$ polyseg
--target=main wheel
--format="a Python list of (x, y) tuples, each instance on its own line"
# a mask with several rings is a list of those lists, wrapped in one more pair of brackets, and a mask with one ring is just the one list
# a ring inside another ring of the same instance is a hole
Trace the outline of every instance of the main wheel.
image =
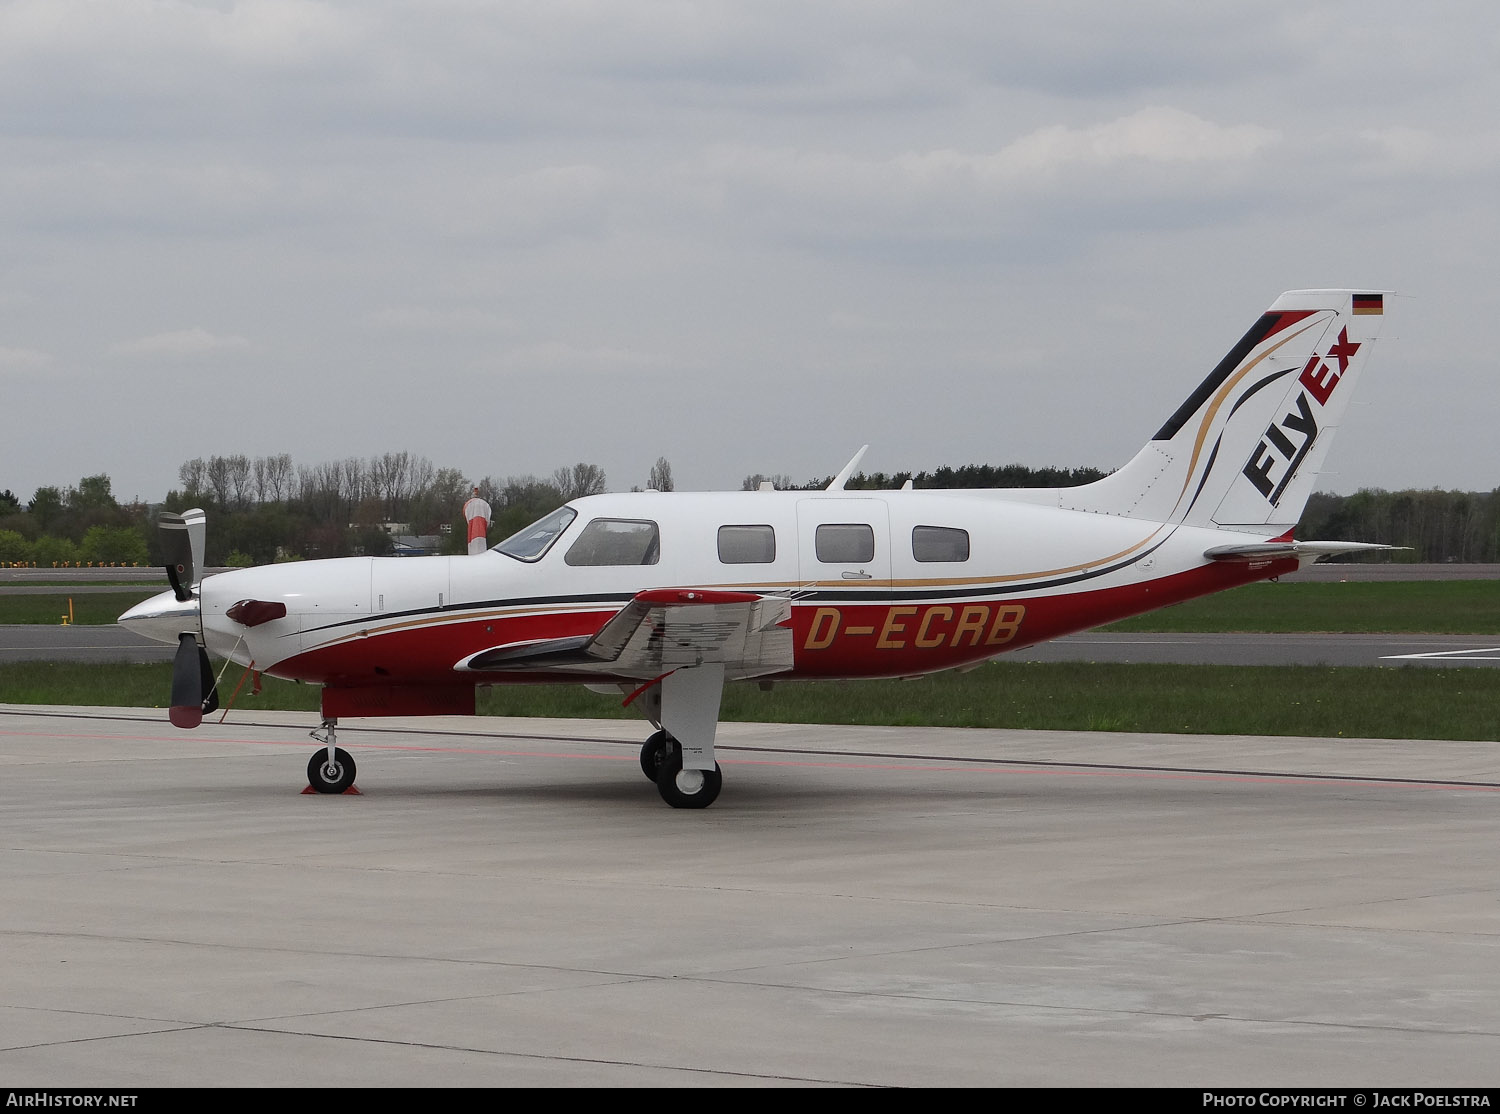
[(640, 762), (643, 773), (653, 783), (657, 782), (659, 770), (667, 749), (668, 737), (666, 730), (659, 730), (648, 738), (641, 749)]
[(327, 748), (321, 748), (311, 756), (308, 766), (308, 780), (311, 787), (318, 792), (328, 794), (343, 793), (352, 786), (355, 779), (356, 768), (352, 757), (341, 748), (334, 748), (334, 762), (329, 763)]
[(656, 782), (660, 796), (666, 803), (675, 808), (697, 809), (706, 808), (715, 801), (722, 787), (722, 774), (717, 762), (711, 771), (705, 770), (683, 769), (681, 746), (673, 746), (662, 758)]

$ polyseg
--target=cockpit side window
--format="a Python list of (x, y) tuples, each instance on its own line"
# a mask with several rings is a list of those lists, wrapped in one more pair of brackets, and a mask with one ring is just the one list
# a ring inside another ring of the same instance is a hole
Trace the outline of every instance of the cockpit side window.
[(658, 563), (660, 553), (658, 524), (649, 520), (628, 520), (599, 518), (589, 522), (563, 558), (567, 564), (575, 566), (612, 566), (653, 565)]
[(526, 562), (538, 561), (546, 553), (577, 516), (577, 512), (566, 506), (557, 509), (494, 546), (493, 549), (515, 559)]

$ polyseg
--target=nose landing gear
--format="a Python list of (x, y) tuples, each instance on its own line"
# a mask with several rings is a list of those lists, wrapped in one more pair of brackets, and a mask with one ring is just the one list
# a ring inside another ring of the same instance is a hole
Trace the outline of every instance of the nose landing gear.
[(309, 760), (307, 775), (311, 790), (325, 794), (339, 794), (351, 790), (355, 779), (356, 765), (348, 752), (336, 746), (336, 719), (326, 718), (319, 728), (310, 733), (312, 738), (324, 744)]

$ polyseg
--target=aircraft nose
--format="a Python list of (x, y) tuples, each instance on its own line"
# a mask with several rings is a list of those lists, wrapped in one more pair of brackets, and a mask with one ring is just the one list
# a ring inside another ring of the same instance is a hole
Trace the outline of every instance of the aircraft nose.
[(184, 601), (178, 601), (172, 591), (166, 591), (141, 602), (128, 610), (116, 620), (119, 624), (136, 633), (156, 641), (171, 644), (177, 644), (181, 633), (199, 634), (201, 629), (200, 603), (197, 598)]

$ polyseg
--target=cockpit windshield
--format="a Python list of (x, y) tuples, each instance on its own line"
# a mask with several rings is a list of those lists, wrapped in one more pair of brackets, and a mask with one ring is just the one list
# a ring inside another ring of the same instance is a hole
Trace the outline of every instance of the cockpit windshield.
[(563, 533), (577, 515), (576, 511), (565, 506), (552, 512), (491, 548), (517, 560), (531, 562), (540, 559)]

